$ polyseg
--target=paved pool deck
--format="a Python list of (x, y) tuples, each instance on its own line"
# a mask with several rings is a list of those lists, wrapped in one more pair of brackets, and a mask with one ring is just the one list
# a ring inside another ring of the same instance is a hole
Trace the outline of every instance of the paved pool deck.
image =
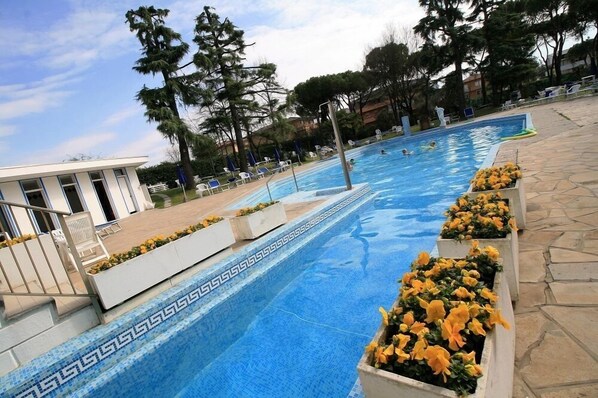
[[(598, 96), (594, 96), (517, 109), (490, 115), (487, 118), (529, 112), (538, 133), (536, 137), (506, 142), (501, 148), (496, 159), (497, 164), (517, 158), (523, 170), (527, 201), (527, 229), (519, 232), (520, 246), (520, 299), (515, 308), (516, 318), (516, 364), (513, 398), (598, 397)], [(124, 230), (104, 240), (110, 252), (122, 251), (159, 233), (167, 234), (212, 214), (225, 215), (231, 214), (226, 208), (241, 197), (257, 190), (265, 184), (264, 179), (237, 188), (166, 209), (156, 209), (138, 214), (121, 221)], [(290, 204), (285, 206), (291, 219), (313, 208), (320, 202)], [(315, 162), (298, 168), (297, 172), (313, 167)], [(291, 175), (288, 171), (274, 178), (278, 179)]]
[(538, 136), (522, 140), (511, 141), (502, 146), (497, 157), (497, 163), (513, 160), (516, 152), (523, 171), (527, 202), (527, 229), (519, 232), (520, 268), (520, 299), (515, 308), (516, 338), (515, 378), (513, 397), (545, 398), (598, 397), (598, 97), (594, 96), (505, 112), (500, 114), (529, 112), (538, 131)]

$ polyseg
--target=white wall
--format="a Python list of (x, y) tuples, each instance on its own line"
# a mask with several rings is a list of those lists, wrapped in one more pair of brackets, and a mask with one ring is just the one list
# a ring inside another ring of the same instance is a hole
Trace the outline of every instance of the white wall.
[(71, 212), (68, 203), (65, 198), (64, 193), (58, 179), (56, 176), (42, 178), (42, 182), (44, 187), (46, 191), (46, 195), (49, 200), (48, 206), (53, 209), (67, 212)]
[[(23, 204), (27, 204), (25, 197), (21, 189), (19, 182), (15, 181), (10, 182), (0, 183), (0, 191), (1, 191), (5, 201), (13, 202)], [(17, 224), (21, 234), (33, 234), (35, 231), (29, 220), (26, 209), (14, 207), (12, 209)]]
[(77, 173), (76, 176), (82, 194), (88, 209), (90, 212), (95, 225), (103, 224), (107, 222), (96, 194), (88, 173)]
[(133, 193), (136, 203), (138, 211), (143, 211), (147, 208), (145, 196), (136, 172), (136, 169), (133, 167), (126, 168), (126, 173), (128, 177)]

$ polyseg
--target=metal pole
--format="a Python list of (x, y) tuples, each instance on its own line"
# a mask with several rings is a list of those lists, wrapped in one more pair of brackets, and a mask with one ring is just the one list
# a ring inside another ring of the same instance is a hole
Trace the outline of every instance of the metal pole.
[(291, 164), (290, 164), (293, 177), (296, 188), (296, 192), (299, 192), (298, 184), (297, 182), (293, 164), (292, 159), (291, 160)]
[(329, 100), (328, 105), (329, 112), (333, 127), (338, 152), (346, 184), (347, 190), (351, 190), (352, 186), (346, 161), (343, 144), (341, 140), (333, 102)]

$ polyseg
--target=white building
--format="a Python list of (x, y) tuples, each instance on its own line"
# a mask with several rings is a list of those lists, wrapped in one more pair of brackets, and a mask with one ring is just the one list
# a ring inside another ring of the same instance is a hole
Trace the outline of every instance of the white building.
[[(149, 207), (137, 176), (136, 168), (148, 162), (148, 157), (133, 157), (127, 158), (80, 161), (51, 164), (8, 167), (0, 168), (0, 200), (41, 207), (73, 213), (84, 211), (90, 211), (95, 225), (100, 225), (127, 217), (134, 213), (142, 211)], [(27, 212), (20, 208), (14, 208), (13, 214), (9, 214), (6, 209), (0, 208), (0, 221), (4, 229), (13, 237), (36, 232), (48, 232), (48, 227), (39, 212), (31, 212), (34, 222), (32, 227)], [(49, 220), (51, 230), (56, 228), (56, 220)], [(38, 231), (19, 230), (33, 228)]]

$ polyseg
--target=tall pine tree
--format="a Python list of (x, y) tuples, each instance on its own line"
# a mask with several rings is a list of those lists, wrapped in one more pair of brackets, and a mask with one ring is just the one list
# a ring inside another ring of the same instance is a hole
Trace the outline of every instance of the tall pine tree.
[(137, 60), (133, 69), (144, 75), (161, 75), (163, 82), (162, 87), (149, 88), (144, 85), (137, 95), (137, 99), (147, 108), (145, 114), (149, 121), (154, 121), (158, 123), (157, 129), (172, 142), (177, 142), (181, 161), (186, 180), (187, 189), (193, 188), (194, 182), (189, 152), (188, 141), (191, 134), (188, 127), (181, 118), (177, 105), (177, 101), (187, 104), (194, 103), (193, 87), (186, 82), (187, 77), (180, 73), (181, 63), (189, 49), (189, 45), (182, 41), (181, 35), (165, 25), (164, 19), (168, 16), (169, 10), (155, 8), (151, 6), (127, 11), (126, 17), (130, 30), (135, 33), (142, 46), (141, 52), (143, 56)]

